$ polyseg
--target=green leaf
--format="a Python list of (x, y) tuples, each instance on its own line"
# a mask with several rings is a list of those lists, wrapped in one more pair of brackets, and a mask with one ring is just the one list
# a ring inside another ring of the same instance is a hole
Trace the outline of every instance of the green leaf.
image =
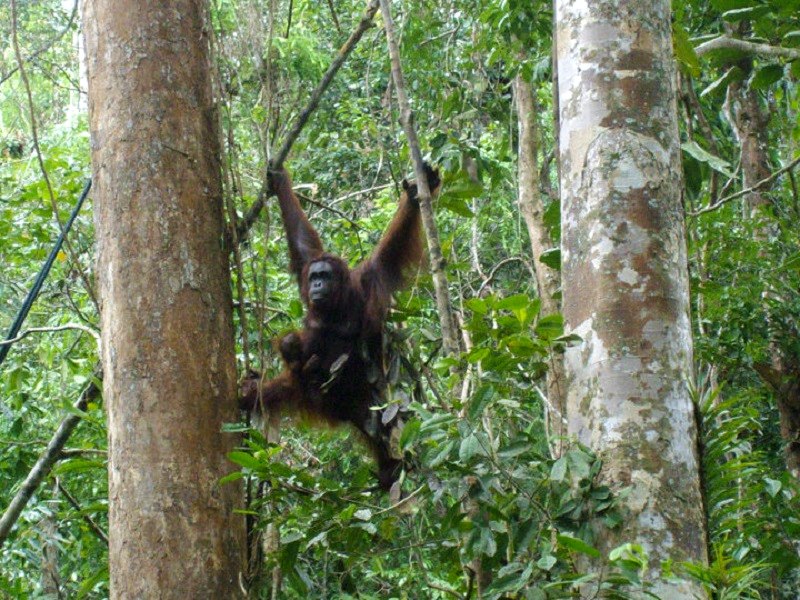
[(452, 196), (440, 196), (438, 203), (440, 207), (461, 216), (469, 218), (473, 217), (474, 215), (464, 199)]
[(750, 84), (754, 90), (763, 90), (782, 79), (784, 74), (784, 66), (776, 64), (771, 64), (758, 69), (756, 73), (753, 77)]
[(471, 199), (480, 196), (483, 192), (483, 185), (479, 182), (474, 182), (468, 179), (462, 179), (457, 182), (447, 187), (442, 194), (442, 197), (448, 197), (464, 199)]
[(468, 409), (468, 415), (471, 420), (475, 420), (480, 417), (486, 407), (494, 396), (495, 390), (491, 384), (481, 384), (471, 399)]
[(472, 457), (483, 454), (483, 449), (477, 436), (473, 433), (462, 440), (459, 450), (459, 460), (465, 464), (469, 462)]
[(455, 446), (455, 440), (447, 440), (432, 456), (428, 454), (427, 467), (434, 468), (449, 459), (451, 453)]
[(253, 470), (263, 469), (264, 465), (263, 463), (255, 458), (251, 454), (241, 451), (231, 451), (227, 456), (230, 461), (243, 467)]
[(492, 349), (488, 348), (477, 348), (469, 352), (466, 356), (466, 360), (471, 363), (475, 364), (480, 362), (490, 355)]
[(673, 22), (673, 42), (675, 55), (679, 63), (684, 69), (688, 73), (695, 77), (701, 75), (701, 67), (699, 59), (692, 44), (688, 33), (679, 22)]
[(517, 592), (527, 583), (527, 577), (522, 573), (516, 573), (496, 578), (482, 593), (487, 597), (497, 597), (502, 594)]
[(418, 437), (421, 427), (421, 422), (417, 419), (412, 419), (404, 425), (399, 442), (400, 448), (404, 450), (410, 447)]
[(708, 95), (723, 95), (731, 83), (744, 80), (746, 74), (737, 66), (733, 66), (726, 71), (723, 75), (709, 85), (700, 93), (700, 97), (702, 98)]
[(731, 22), (736, 22), (744, 20), (755, 20), (771, 11), (770, 7), (766, 6), (749, 6), (751, 7), (740, 8), (726, 11), (722, 14), (722, 18), (726, 21)]
[(733, 174), (730, 168), (730, 164), (726, 161), (716, 156), (705, 150), (694, 141), (689, 141), (682, 144), (682, 150), (700, 162), (706, 163), (713, 169), (723, 174), (727, 177), (732, 178)]
[(370, 509), (360, 509), (356, 511), (353, 515), (355, 518), (364, 521), (370, 521), (373, 513)]
[(571, 551), (586, 555), (592, 558), (598, 558), (602, 555), (597, 549), (580, 539), (563, 534), (558, 534), (557, 539), (559, 545)]
[(535, 328), (536, 335), (541, 338), (548, 341), (552, 341), (562, 336), (564, 332), (563, 330), (564, 322), (563, 315), (557, 313), (555, 314), (548, 315), (540, 319)]
[(545, 571), (549, 571), (552, 567), (556, 565), (557, 561), (556, 557), (552, 555), (544, 555), (536, 563), (539, 568)]
[(505, 459), (510, 459), (521, 455), (531, 450), (531, 444), (526, 441), (522, 442), (516, 442), (502, 447), (498, 452), (498, 457)]
[(220, 485), (226, 484), (232, 482), (242, 479), (245, 475), (240, 471), (235, 471), (223, 477), (219, 480)]
[(61, 475), (71, 473), (91, 471), (97, 469), (106, 469), (106, 465), (103, 461), (90, 460), (79, 458), (63, 461), (52, 470), (57, 475)]
[(539, 261), (554, 270), (560, 271), (561, 267), (561, 257), (560, 248), (554, 247), (543, 252), (539, 257)]
[(794, 47), (800, 44), (800, 30), (795, 30), (784, 34), (782, 41), (782, 45), (790, 47)]
[(524, 294), (517, 294), (501, 299), (496, 305), (496, 310), (519, 310), (528, 306), (530, 300), (528, 296)]
[(488, 309), (486, 301), (480, 298), (471, 298), (465, 301), (465, 307), (478, 314), (482, 315), (487, 313)]
[(521, 334), (504, 337), (503, 342), (511, 353), (512, 352), (515, 356), (527, 358), (536, 354), (540, 349), (540, 348), (529, 335)]
[(555, 482), (562, 482), (565, 480), (567, 469), (567, 461), (565, 455), (556, 460), (551, 469), (550, 479)]
[(780, 481), (765, 477), (764, 480), (766, 490), (769, 495), (774, 498), (780, 491), (782, 487), (782, 483)]

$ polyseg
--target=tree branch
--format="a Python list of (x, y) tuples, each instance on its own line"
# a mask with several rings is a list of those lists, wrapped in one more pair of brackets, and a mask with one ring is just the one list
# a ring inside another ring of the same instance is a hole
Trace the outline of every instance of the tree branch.
[(724, 197), (713, 204), (688, 214), (691, 216), (695, 216), (716, 210), (725, 203), (761, 189), (769, 184), (786, 172), (790, 171), (800, 163), (800, 156), (798, 156), (784, 167), (775, 172), (769, 176), (759, 181), (752, 186), (730, 195)]
[(108, 546), (109, 542), (107, 535), (99, 526), (88, 514), (84, 514), (80, 505), (77, 500), (59, 481), (57, 484), (59, 490), (64, 496), (68, 502), (80, 515), (90, 528), (97, 536), (103, 542)]
[[(282, 166), (295, 142), (311, 115), (318, 106), (321, 99), (336, 74), (365, 32), (373, 26), (373, 19), (378, 9), (378, 0), (370, 0), (366, 10), (356, 28), (345, 43), (340, 49), (322, 79), (313, 92), (306, 108), (301, 112), (277, 153), (272, 159), (270, 168), (278, 169)], [(265, 172), (264, 181), (254, 203), (246, 212), (238, 228), (239, 238), (243, 239), (256, 221), (269, 195)]]
[[(65, 444), (82, 417), (80, 414), (69, 414), (62, 421), (47, 447), (34, 465), (18, 491), (0, 519), (0, 547), (4, 543), (18, 518), (39, 485), (50, 472), (52, 468), (57, 461)], [(100, 389), (94, 380), (84, 390), (73, 406), (76, 411), (84, 412), (89, 402), (100, 396)]]
[(437, 308), (439, 315), (445, 353), (449, 357), (454, 356), (459, 350), (459, 344), (455, 329), (446, 275), (444, 269), (445, 263), (443, 258), (437, 229), (433, 214), (430, 192), (409, 101), (406, 92), (399, 51), (389, 0), (380, 0), (381, 8), (391, 63), (392, 79), (395, 85), (401, 120), (414, 166), (420, 210), (427, 240)]
[(694, 49), (697, 56), (702, 56), (714, 51), (723, 49), (740, 51), (749, 54), (787, 58), (787, 59), (792, 60), (800, 59), (800, 49), (794, 48), (788, 48), (752, 42), (724, 35), (700, 44)]
[(35, 327), (27, 329), (15, 337), (1, 341), (0, 342), (0, 346), (10, 345), (19, 341), (32, 333), (49, 332), (55, 332), (67, 330), (79, 330), (91, 335), (97, 343), (99, 348), (101, 342), (99, 333), (89, 327), (75, 323), (69, 323), (64, 325), (51, 327)]
[[(77, 15), (78, 1), (76, 0), (75, 1), (69, 20), (65, 27), (43, 46), (38, 49), (29, 55), (23, 58), (23, 62), (33, 62), (38, 56), (47, 51), (65, 35), (72, 27)], [(20, 69), (19, 64), (0, 77), (0, 86)]]

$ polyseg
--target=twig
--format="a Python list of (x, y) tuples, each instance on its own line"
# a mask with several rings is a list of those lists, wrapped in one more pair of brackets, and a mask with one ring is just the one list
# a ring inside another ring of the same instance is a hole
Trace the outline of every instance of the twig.
[(317, 107), (322, 97), (336, 74), (365, 32), (373, 26), (373, 19), (378, 9), (378, 0), (371, 0), (358, 25), (345, 43), (340, 49), (317, 87), (312, 94), (308, 104), (298, 117), (293, 127), (289, 132), (281, 147), (273, 160), (273, 168), (280, 168), (287, 157), (292, 146), (306, 124), (310, 116)]
[(100, 336), (98, 332), (91, 328), (77, 323), (69, 323), (64, 325), (51, 327), (35, 327), (27, 329), (22, 332), (15, 337), (1, 341), (0, 342), (0, 346), (10, 345), (15, 343), (33, 333), (50, 332), (55, 332), (69, 330), (79, 330), (91, 335), (100, 347)]
[(766, 186), (788, 171), (790, 171), (800, 163), (800, 156), (798, 156), (793, 160), (789, 164), (756, 183), (752, 186), (735, 193), (727, 196), (719, 200), (713, 204), (696, 211), (689, 213), (692, 216), (697, 216), (717, 209), (724, 204), (730, 201), (741, 197), (753, 192), (757, 191)]
[(76, 510), (94, 533), (107, 545), (109, 544), (108, 536), (107, 535), (88, 514), (83, 513), (83, 510), (75, 497), (71, 495), (69, 491), (58, 480), (57, 485), (59, 490), (64, 496), (72, 507)]
[(341, 33), (341, 28), (334, 6), (332, 0), (327, 0), (327, 1), (337, 32)]
[(289, 37), (290, 32), (292, 23), (293, 11), (293, 0), (290, 0), (289, 3), (288, 12), (287, 25), (284, 37), (285, 39)]
[(400, 116), (414, 166), (419, 203), (428, 244), (430, 263), (445, 352), (448, 357), (455, 355), (459, 349), (458, 339), (454, 330), (453, 319), (446, 275), (444, 270), (445, 262), (443, 258), (436, 224), (434, 219), (430, 193), (421, 152), (413, 120), (413, 116), (406, 92), (399, 51), (389, 0), (380, 0), (381, 8), (391, 63), (392, 79), (395, 85)]
[[(35, 491), (57, 461), (66, 442), (75, 428), (82, 418), (81, 414), (69, 414), (61, 422), (56, 432), (22, 484), (0, 519), (0, 547), (5, 542), (13, 526)], [(84, 412), (89, 402), (100, 396), (100, 388), (93, 380), (84, 390), (73, 406), (76, 411)]]
[(348, 193), (342, 196), (338, 197), (331, 201), (331, 204), (337, 204), (345, 200), (362, 195), (370, 194), (370, 193), (392, 187), (392, 184), (382, 184), (380, 185), (376, 185), (369, 188), (364, 189), (353, 192)]
[(794, 48), (788, 48), (757, 43), (730, 37), (726, 35), (724, 35), (700, 44), (694, 49), (697, 56), (702, 56), (716, 50), (722, 49), (735, 50), (751, 54), (781, 57), (793, 60), (800, 58), (800, 49)]
[[(345, 43), (340, 49), (322, 79), (313, 92), (308, 104), (298, 117), (293, 127), (289, 132), (281, 147), (271, 162), (271, 168), (280, 168), (286, 159), (292, 146), (306, 124), (310, 116), (318, 106), (321, 99), (336, 74), (365, 32), (373, 26), (373, 19), (378, 9), (378, 0), (371, 0), (358, 25)], [(239, 226), (239, 238), (244, 239), (258, 217), (269, 194), (265, 174), (264, 181), (255, 201), (245, 214)]]
[(533, 276), (534, 274), (533, 268), (522, 256), (512, 256), (504, 259), (497, 263), (491, 270), (489, 274), (481, 285), (476, 293), (476, 297), (479, 297), (485, 288), (490, 285), (499, 269), (505, 265), (515, 261), (522, 262), (524, 266), (526, 266)]
[[(77, 15), (78, 3), (76, 0), (73, 7), (69, 20), (65, 27), (48, 42), (43, 46), (24, 58), (24, 62), (33, 62), (38, 56), (47, 51), (67, 33), (72, 27)], [(17, 66), (12, 68), (9, 72), (1, 76), (0, 77), (0, 86), (19, 70), (19, 63)]]

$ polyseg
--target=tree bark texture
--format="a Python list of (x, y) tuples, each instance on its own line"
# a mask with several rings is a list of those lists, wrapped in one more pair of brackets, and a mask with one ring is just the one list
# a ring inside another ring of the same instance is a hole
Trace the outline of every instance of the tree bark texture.
[(228, 265), (222, 244), (223, 219), (218, 137), (212, 96), (205, 3), (200, 0), (153, 1), (86, 0), (83, 17), (87, 48), (98, 277), (101, 298), (102, 356), (109, 435), (109, 509), (111, 598), (236, 598), (244, 541), (243, 519), (232, 512), (241, 501), (241, 489), (235, 484), (221, 485), (218, 480), (232, 470), (225, 457), (237, 439), (220, 431), (223, 423), (237, 420), (235, 363)]
[(563, 309), (568, 332), (578, 334), (583, 341), (566, 352), (568, 432), (596, 451), (604, 462), (601, 480), (618, 491), (629, 486), (630, 494), (623, 498), (624, 526), (611, 532), (597, 523), (598, 545), (604, 552), (626, 541), (641, 543), (649, 554), (648, 580), (655, 581), (654, 594), (672, 599), (703, 597), (700, 585), (686, 581), (657, 581), (663, 559), (707, 561), (705, 520), (700, 489), (696, 429), (693, 406), (686, 383), (692, 379), (692, 352), (687, 265), (681, 197), (682, 184), (669, 1), (661, 0), (580, 2), (576, 0), (557, 0), (556, 10), (562, 213), (562, 271)]
[[(519, 138), (518, 171), (518, 199), (521, 212), (526, 224), (533, 256), (537, 287), (543, 316), (562, 312), (557, 296), (560, 286), (560, 273), (539, 261), (542, 254), (553, 247), (553, 242), (544, 222), (544, 205), (539, 187), (537, 155), (539, 150), (537, 117), (538, 111), (532, 87), (521, 75), (517, 75), (512, 84), (517, 107)], [(565, 381), (562, 355), (553, 354), (547, 375), (547, 394), (549, 406), (545, 409), (552, 449), (555, 456), (560, 456), (561, 443), (556, 439), (566, 435), (565, 416)]]

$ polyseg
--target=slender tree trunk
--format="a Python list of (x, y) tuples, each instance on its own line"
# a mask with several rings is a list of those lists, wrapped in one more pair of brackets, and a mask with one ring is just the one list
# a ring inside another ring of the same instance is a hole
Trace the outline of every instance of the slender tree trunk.
[(687, 266), (681, 198), (681, 176), (669, 4), (667, 0), (580, 2), (576, 0), (556, 1), (558, 50), (562, 219), (562, 265), (564, 312), (568, 330), (583, 341), (566, 352), (567, 406), (570, 433), (599, 454), (605, 464), (599, 478), (616, 490), (629, 487), (631, 492), (620, 500), (625, 513), (622, 527), (612, 531), (595, 522), (598, 545), (604, 552), (626, 541), (637, 542), (649, 553), (648, 580), (655, 581), (654, 594), (674, 600), (704, 596), (699, 583), (658, 580), (661, 560), (706, 562), (706, 534), (700, 485), (694, 408), (686, 385), (692, 378), (692, 347)]
[[(735, 82), (729, 86), (726, 101), (726, 112), (741, 148), (742, 188), (747, 189), (770, 176), (772, 171), (768, 153), (768, 136), (769, 112), (763, 107), (757, 91), (742, 82)], [(789, 353), (785, 352), (774, 338), (770, 344), (769, 360), (754, 366), (764, 382), (772, 388), (776, 397), (781, 435), (785, 443), (785, 459), (788, 471), (796, 478), (800, 478), (800, 382), (800, 363)], [(762, 211), (769, 203), (767, 188), (747, 193), (745, 200), (749, 216), (757, 222), (753, 235), (759, 240), (766, 241), (774, 234)], [(781, 331), (783, 324), (773, 322), (768, 304), (764, 304), (764, 310), (773, 331)], [(748, 58), (738, 64), (746, 74), (752, 71), (752, 60)]]
[(391, 62), (392, 78), (396, 88), (400, 117), (409, 145), (409, 150), (413, 160), (418, 190), (418, 195), (423, 225), (428, 245), (428, 251), (436, 301), (442, 333), (445, 356), (451, 357), (458, 353), (460, 348), (452, 306), (449, 296), (447, 276), (445, 270), (446, 263), (442, 253), (437, 227), (434, 217), (430, 192), (424, 173), (422, 157), (410, 104), (407, 97), (396, 35), (395, 35), (389, 0), (379, 0), (382, 13)]
[(95, 210), (103, 346), (104, 396), (108, 411), (109, 447), (109, 561), (112, 598), (237, 598), (244, 539), (243, 519), (232, 513), (241, 500), (240, 486), (218, 482), (232, 469), (225, 456), (237, 440), (220, 430), (224, 422), (236, 421), (236, 381), (229, 274), (222, 243), (223, 226), (218, 137), (211, 90), (205, 2), (198, 0), (155, 1), (89, 0), (84, 5), (84, 29), (87, 46)]
[[(41, 570), (41, 576), (42, 596), (49, 600), (58, 599), (62, 596), (59, 569), (59, 556), (57, 524), (53, 513), (45, 513), (39, 524), (42, 551)], [(57, 497), (57, 485), (54, 484), (54, 498)]]
[[(538, 134), (537, 119), (538, 109), (531, 84), (525, 81), (520, 74), (513, 81), (513, 88), (517, 106), (519, 135), (518, 178), (518, 196), (520, 209), (527, 227), (535, 267), (537, 289), (541, 303), (541, 312), (545, 315), (559, 313), (561, 309), (557, 296), (560, 285), (560, 273), (538, 260), (543, 253), (553, 247), (553, 242), (544, 222), (544, 205), (538, 185)], [(565, 381), (562, 355), (553, 353), (547, 376), (547, 396), (549, 404), (546, 408), (546, 417), (553, 455), (561, 455), (561, 444), (556, 439), (566, 434), (565, 407)]]

